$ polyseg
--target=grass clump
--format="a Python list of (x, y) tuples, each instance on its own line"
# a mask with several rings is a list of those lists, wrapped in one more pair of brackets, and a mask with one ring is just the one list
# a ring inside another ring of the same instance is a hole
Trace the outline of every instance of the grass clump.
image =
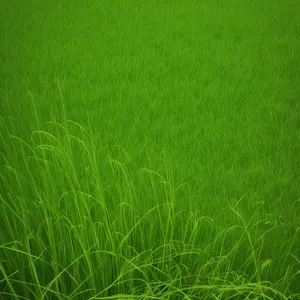
[[(175, 182), (166, 153), (162, 153), (166, 160), (160, 173), (151, 169), (151, 165), (141, 169), (134, 167), (124, 149), (119, 148), (125, 161), (116, 161), (107, 145), (102, 145), (97, 136), (72, 120), (61, 124), (53, 120), (45, 125), (46, 129), (33, 131), (29, 142), (11, 135), (9, 139), (21, 158), (16, 162), (14, 151), (8, 156), (2, 156), (4, 161), (1, 171), (3, 182), (1, 193), (1, 226), (6, 229), (1, 233), (1, 297), (9, 296), (20, 299), (293, 299), (290, 288), (299, 276), (299, 267), (298, 253), (299, 231), (290, 232), (288, 242), (267, 256), (266, 243), (278, 231), (284, 232), (283, 224), (272, 225), (265, 229), (266, 220), (260, 219), (264, 206), (263, 202), (253, 205), (253, 214), (249, 221), (244, 218), (242, 208), (243, 198), (230, 207), (236, 225), (221, 229), (213, 219), (192, 208), (193, 199), (190, 194), (188, 185), (179, 185)], [(178, 199), (176, 192), (180, 189), (185, 190)]]

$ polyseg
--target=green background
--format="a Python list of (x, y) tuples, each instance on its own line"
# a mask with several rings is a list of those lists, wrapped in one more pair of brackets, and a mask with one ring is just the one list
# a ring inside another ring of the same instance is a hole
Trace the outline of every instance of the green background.
[(182, 299), (251, 299), (298, 299), (300, 275), (299, 207), (300, 93), (300, 3), (295, 0), (220, 1), (194, 0), (179, 1), (75, 0), (52, 1), (13, 0), (0, 3), (0, 176), (0, 257), (0, 298), (32, 299), (109, 299)]

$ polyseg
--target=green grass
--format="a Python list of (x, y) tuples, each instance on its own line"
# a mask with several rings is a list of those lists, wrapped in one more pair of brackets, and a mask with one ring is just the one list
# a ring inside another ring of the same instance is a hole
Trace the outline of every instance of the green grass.
[(300, 113), (300, 42), (300, 3), (295, 0), (232, 0), (141, 1), (115, 0), (53, 0), (49, 1), (11, 0), (0, 3), (0, 299), (58, 299), (179, 300), (212, 299), (217, 300), (300, 299)]

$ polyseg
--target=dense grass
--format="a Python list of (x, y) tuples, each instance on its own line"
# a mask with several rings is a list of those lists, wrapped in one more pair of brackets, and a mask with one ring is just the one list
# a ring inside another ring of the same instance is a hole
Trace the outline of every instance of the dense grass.
[(0, 252), (0, 299), (248, 299), (300, 299), (300, 186), (299, 182), (300, 124), (300, 42), (300, 4), (295, 0), (220, 1), (196, 0), (177, 1), (79, 0), (26, 1), (13, 0), (0, 3)]

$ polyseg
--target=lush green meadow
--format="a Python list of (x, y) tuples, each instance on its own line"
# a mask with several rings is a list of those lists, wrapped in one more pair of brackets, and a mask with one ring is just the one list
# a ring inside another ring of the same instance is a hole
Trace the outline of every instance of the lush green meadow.
[(53, 0), (49, 1), (21, 0), (2, 0), (0, 7), (0, 299), (60, 300), (81, 299), (149, 300), (244, 299), (300, 300), (300, 41), (300, 2), (296, 0), (184, 0), (109, 0)]

